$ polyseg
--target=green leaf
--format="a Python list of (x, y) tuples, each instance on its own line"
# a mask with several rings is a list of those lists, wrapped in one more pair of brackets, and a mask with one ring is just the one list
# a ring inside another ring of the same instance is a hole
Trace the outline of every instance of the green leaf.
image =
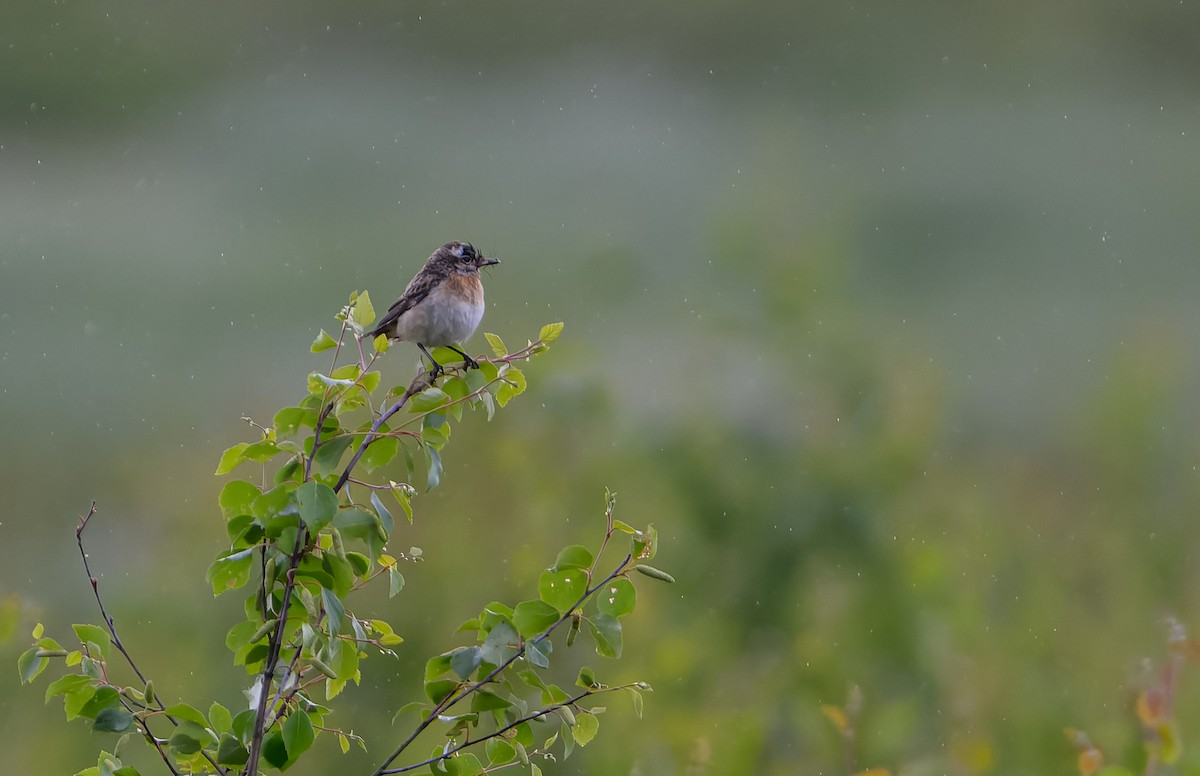
[(564, 548), (560, 551), (553, 566), (554, 570), (560, 570), (566, 568), (578, 568), (585, 569), (590, 568), (593, 563), (594, 559), (593, 555), (587, 548), (580, 545), (572, 545)]
[(82, 644), (95, 645), (99, 652), (99, 656), (106, 660), (109, 658), (111, 644), (109, 634), (104, 628), (90, 624), (74, 624), (72, 627), (77, 637)]
[(230, 590), (238, 589), (249, 581), (254, 552), (253, 547), (237, 551), (227, 551), (217, 558), (208, 568), (206, 577), (212, 587), (214, 595), (219, 595)]
[(511, 701), (483, 688), (473, 693), (471, 700), (471, 711), (476, 712), (484, 712), (510, 708), (513, 705)]
[(563, 754), (564, 760), (570, 757), (574, 749), (575, 743), (572, 726), (564, 720), (560, 727), (560, 732), (562, 736), (564, 745)]
[(303, 427), (315, 428), (319, 414), (316, 409), (304, 407), (286, 407), (279, 410), (274, 417), (273, 424), (278, 436), (289, 437), (295, 435)]
[(39, 649), (35, 647), (28, 650), (21, 654), (18, 660), (18, 671), (23, 684), (31, 683), (48, 665), (48, 659), (43, 657), (38, 657)]
[(221, 456), (218, 466), (215, 472), (216, 475), (223, 475), (233, 470), (243, 459), (242, 452), (249, 447), (248, 443), (243, 442), (234, 445), (226, 449)]
[(370, 499), (371, 503), (374, 508), (382, 526), (384, 535), (382, 538), (386, 541), (390, 536), (394, 527), (394, 518), (390, 512), (383, 503), (374, 489), (370, 494)]
[(540, 668), (549, 668), (549, 657), (553, 647), (553, 643), (548, 639), (543, 639), (539, 641), (531, 641), (527, 643), (527, 649), (525, 655), (526, 660), (531, 664)]
[(486, 331), (484, 335), (495, 356), (502, 357), (508, 354), (508, 350), (502, 340), (498, 335)]
[(342, 621), (344, 617), (344, 607), (341, 601), (331, 590), (323, 588), (321, 591), (322, 600), (327, 617), (329, 633), (332, 635), (340, 633)]
[(453, 652), (440, 654), (427, 660), (424, 670), (423, 681), (431, 681), (440, 677), (452, 670)]
[(549, 344), (558, 339), (563, 330), (564, 326), (564, 322), (556, 322), (542, 325), (538, 338), (543, 344)]
[(208, 717), (211, 727), (219, 733), (224, 733), (228, 732), (232, 729), (233, 719), (229, 710), (219, 703), (213, 702), (210, 706)]
[(134, 716), (124, 708), (119, 706), (102, 709), (96, 716), (93, 725), (93, 731), (100, 732), (123, 733), (133, 728)]
[(263, 745), (263, 758), (271, 765), (277, 768), (283, 769), (288, 763), (288, 756), (286, 747), (281, 732), (277, 731), (267, 736)]
[(464, 647), (451, 651), (450, 656), (450, 667), (462, 680), (467, 680), (482, 662), (482, 654), (479, 647)]
[(315, 480), (311, 480), (302, 484), (295, 492), (299, 514), (302, 521), (314, 533), (319, 531), (331, 522), (337, 513), (338, 507), (338, 501), (337, 494), (328, 486)]
[(245, 764), (249, 758), (249, 751), (241, 744), (240, 740), (232, 735), (224, 734), (220, 738), (216, 759), (219, 764), (237, 766)]
[(574, 739), (581, 746), (586, 746), (595, 736), (599, 727), (598, 719), (594, 714), (585, 711), (576, 715), (576, 723), (573, 729)]
[(635, 714), (638, 719), (641, 719), (643, 715), (643, 695), (636, 689), (632, 688), (628, 688), (629, 692), (630, 692)]
[(576, 681), (576, 685), (585, 689), (595, 689), (599, 687), (599, 682), (597, 681), (593, 670), (589, 667), (583, 666), (579, 671)]
[(392, 461), (399, 452), (400, 442), (398, 438), (393, 436), (377, 437), (369, 444), (360, 460), (365, 470), (370, 473)]
[(427, 447), (440, 450), (447, 443), (451, 433), (451, 428), (444, 413), (438, 412), (430, 412), (423, 417), (421, 436)]
[(389, 584), (389, 598), (394, 597), (403, 589), (405, 582), (403, 575), (393, 566), (388, 568)]
[(281, 451), (279, 447), (274, 441), (266, 439), (249, 445), (240, 453), (243, 460), (249, 460), (257, 462), (266, 462), (280, 453)]
[(222, 487), (218, 500), (223, 515), (226, 520), (242, 515), (250, 514), (253, 502), (261, 495), (261, 491), (252, 483), (241, 480), (233, 480), (228, 482)]
[(502, 381), (496, 391), (496, 400), (502, 408), (513, 398), (526, 390), (527, 383), (523, 373), (516, 366), (509, 364), (503, 375)]
[(290, 484), (283, 484), (273, 488), (253, 499), (249, 507), (250, 514), (261, 520), (267, 520), (283, 513), (287, 510), (292, 494), (297, 488)]
[(364, 329), (376, 320), (376, 314), (367, 291), (363, 291), (356, 296), (351, 305), (351, 320)]
[(186, 755), (193, 754), (199, 751), (205, 746), (216, 742), (204, 727), (194, 723), (184, 721), (175, 729), (168, 742), (178, 753)]
[(372, 348), (377, 353), (386, 353), (390, 346), (390, 342), (386, 334), (380, 334), (375, 336), (372, 342)]
[(365, 577), (371, 569), (371, 559), (361, 553), (352, 551), (348, 551), (345, 556), (352, 568), (354, 574), (359, 577)]
[(392, 719), (393, 725), (397, 719), (410, 712), (417, 712), (418, 718), (423, 719), (426, 715), (427, 707), (425, 703), (418, 701), (412, 701), (403, 706), (395, 712)]
[(425, 693), (428, 699), (435, 704), (439, 703), (454, 692), (459, 687), (458, 683), (452, 680), (445, 679), (425, 682), (424, 687)]
[(338, 466), (345, 451), (354, 439), (353, 435), (345, 434), (322, 442), (313, 458), (313, 467), (316, 472), (322, 474), (329, 474)]
[(93, 680), (89, 677), (77, 674), (68, 674), (52, 682), (47, 688), (45, 694), (45, 701), (48, 702), (52, 698), (58, 695), (69, 693), (91, 683)]
[(315, 734), (311, 720), (306, 713), (296, 710), (288, 716), (282, 727), (282, 735), (289, 762), (295, 762), (302, 753), (310, 748), (315, 739)]
[(579, 602), (587, 588), (588, 579), (585, 571), (577, 568), (566, 568), (568, 569), (545, 571), (540, 576), (538, 586), (539, 598), (561, 613), (565, 613), (569, 611)]
[(333, 520), (333, 525), (345, 537), (356, 539), (363, 539), (381, 530), (379, 519), (376, 515), (354, 507), (339, 509)]
[(636, 535), (640, 533), (639, 531), (623, 521), (615, 518), (612, 523), (614, 529), (618, 530), (631, 535)]
[(415, 414), (431, 411), (445, 404), (449, 401), (449, 396), (438, 387), (431, 386), (412, 397), (410, 401), (410, 411)]
[(596, 593), (597, 608), (602, 613), (617, 618), (627, 615), (634, 610), (636, 603), (636, 591), (633, 585), (628, 579), (618, 578), (608, 583)]
[(635, 560), (647, 560), (651, 559), (655, 556), (657, 549), (657, 532), (651, 523), (646, 529), (634, 538), (633, 543), (633, 554)]
[(477, 776), (483, 772), (483, 767), (476, 755), (472, 753), (465, 753), (457, 755), (453, 758), (457, 765), (458, 769), (458, 776)]
[(520, 640), (518, 633), (511, 623), (501, 620), (494, 625), (481, 647), (481, 651), (484, 661), (498, 666), (516, 654), (517, 646)]
[(518, 673), (519, 678), (526, 684), (535, 689), (544, 690), (546, 686), (541, 676), (535, 671), (531, 669), (525, 669)]
[(440, 482), (442, 471), (442, 462), (440, 454), (435, 448), (428, 446), (425, 448), (428, 460), (427, 483), (427, 490), (432, 490), (438, 486)]
[[(99, 688), (90, 683), (72, 689), (65, 694), (64, 701), (64, 711), (68, 722), (80, 716), (82, 709), (95, 697)], [(110, 689), (111, 696), (115, 696), (115, 692)]]
[(208, 726), (208, 721), (199, 710), (185, 703), (180, 703), (168, 707), (164, 712), (165, 715), (172, 717), (178, 720), (184, 720), (192, 722), (202, 727)]
[(560, 619), (560, 611), (556, 607), (542, 600), (534, 600), (519, 602), (514, 609), (513, 624), (521, 636), (528, 639), (541, 633)]
[(310, 351), (314, 353), (319, 352), (333, 348), (337, 346), (337, 341), (322, 328), (310, 347)]
[(620, 658), (622, 650), (622, 628), (618, 619), (605, 614), (598, 614), (588, 620), (589, 627), (596, 644), (597, 653), (605, 657)]
[(516, 759), (516, 752), (513, 746), (501, 738), (492, 738), (485, 741), (485, 753), (489, 761), (489, 766), (502, 765), (511, 762)]

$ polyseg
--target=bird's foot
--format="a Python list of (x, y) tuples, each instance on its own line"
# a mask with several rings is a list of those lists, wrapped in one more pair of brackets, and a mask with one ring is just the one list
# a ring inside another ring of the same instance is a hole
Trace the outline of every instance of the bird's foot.
[(474, 359), (464, 354), (464, 358), (463, 367), (467, 369), (479, 369), (480, 367), (479, 363)]

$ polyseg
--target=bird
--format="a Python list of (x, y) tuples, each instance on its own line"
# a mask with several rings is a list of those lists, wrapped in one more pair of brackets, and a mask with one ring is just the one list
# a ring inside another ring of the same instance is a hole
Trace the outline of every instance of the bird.
[(428, 376), (431, 381), (444, 372), (444, 367), (434, 359), (427, 347), (445, 346), (462, 356), (466, 367), (478, 369), (478, 363), (457, 346), (474, 333), (484, 314), (484, 292), (479, 270), (484, 267), (500, 264), (500, 259), (485, 256), (469, 242), (453, 241), (441, 246), (433, 253), (409, 283), (403, 293), (368, 335), (373, 338), (384, 333), (390, 340), (415, 342), (433, 366)]

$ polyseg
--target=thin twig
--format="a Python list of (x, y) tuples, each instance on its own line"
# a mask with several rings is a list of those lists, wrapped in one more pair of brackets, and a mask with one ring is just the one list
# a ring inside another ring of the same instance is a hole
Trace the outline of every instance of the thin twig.
[(369, 445), (377, 438), (380, 427), (403, 407), (410, 398), (431, 385), (425, 377), (421, 376), (414, 380), (404, 394), (373, 421), (370, 429), (366, 434), (334, 486), (334, 491), (339, 492), (349, 479), (352, 471), (359, 461)]
[(598, 690), (587, 690), (565, 701), (544, 708), (534, 713), (519, 719), (482, 737), (468, 741), (447, 750), (440, 755), (428, 759), (424, 761), (393, 769), (379, 771), (380, 774), (398, 774), (412, 771), (439, 761), (447, 759), (466, 748), (503, 735), (522, 724), (530, 722), (564, 707), (574, 705), (586, 697), (625, 688), (606, 688)]
[(426, 729), (444, 712), (460, 701), (488, 683), (523, 656), (530, 646), (535, 646), (545, 640), (559, 627), (570, 618), (573, 612), (577, 609), (593, 594), (625, 571), (626, 567), (632, 560), (633, 556), (630, 552), (621, 564), (602, 581), (587, 589), (570, 609), (538, 636), (521, 645), (514, 654), (474, 684), (444, 699), (434, 709), (389, 756), (371, 776), (379, 776), (393, 772), (386, 769)]
[[(83, 534), (91, 519), (97, 512), (97, 503), (93, 500), (87, 513), (80, 521), (76, 529), (77, 542), (83, 565), (93, 591), (99, 609), (113, 644), (121, 654), (131, 669), (145, 687), (148, 682), (119, 637), (114, 620), (107, 610), (98, 589), (98, 580), (91, 570), (88, 554), (83, 543)], [(168, 754), (149, 730), (148, 723), (144, 718), (140, 722), (144, 737), (154, 746), (168, 768), (174, 776), (179, 776), (179, 772), (174, 766)], [(228, 772), (219, 766), (209, 754), (202, 750), (203, 755), (219, 774), (225, 776)], [(155, 700), (159, 711), (164, 711), (166, 707), (157, 696)], [(178, 727), (178, 721), (169, 715), (164, 715), (172, 725)]]

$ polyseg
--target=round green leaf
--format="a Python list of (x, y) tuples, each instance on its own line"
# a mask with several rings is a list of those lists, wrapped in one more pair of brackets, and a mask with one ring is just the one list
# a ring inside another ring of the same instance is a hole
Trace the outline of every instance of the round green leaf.
[(585, 547), (578, 545), (572, 545), (564, 548), (560, 551), (557, 557), (553, 569), (560, 570), (566, 568), (578, 568), (585, 569), (590, 568), (594, 560), (592, 553)]
[(311, 721), (307, 713), (297, 710), (288, 716), (283, 725), (282, 734), (284, 744), (289, 762), (295, 762), (299, 756), (311, 746), (315, 739), (315, 732)]
[(561, 570), (551, 570), (542, 573), (539, 579), (538, 590), (540, 599), (562, 613), (568, 612), (579, 602), (587, 588), (588, 579), (584, 570), (579, 568), (566, 568)]
[(560, 611), (554, 606), (544, 601), (538, 600), (519, 602), (514, 610), (513, 619), (513, 624), (521, 636), (528, 639), (541, 633), (560, 619)]
[(314, 480), (309, 480), (295, 490), (298, 508), (301, 519), (310, 530), (315, 532), (329, 524), (337, 513), (338, 502), (336, 493), (328, 486)]
[(133, 726), (134, 716), (123, 707), (117, 706), (101, 710), (96, 716), (93, 726), (93, 731), (102, 732), (123, 733), (128, 731)]
[(596, 644), (597, 653), (605, 657), (620, 658), (622, 650), (622, 628), (620, 622), (614, 617), (604, 614), (599, 614), (587, 620), (589, 627)]
[(586, 746), (596, 735), (599, 726), (598, 719), (595, 715), (589, 712), (580, 712), (577, 716), (575, 725), (573, 731), (575, 742), (582, 746)]
[(619, 578), (612, 581), (596, 592), (597, 609), (602, 613), (618, 618), (628, 614), (634, 610), (636, 602), (636, 591), (633, 585), (628, 579)]

